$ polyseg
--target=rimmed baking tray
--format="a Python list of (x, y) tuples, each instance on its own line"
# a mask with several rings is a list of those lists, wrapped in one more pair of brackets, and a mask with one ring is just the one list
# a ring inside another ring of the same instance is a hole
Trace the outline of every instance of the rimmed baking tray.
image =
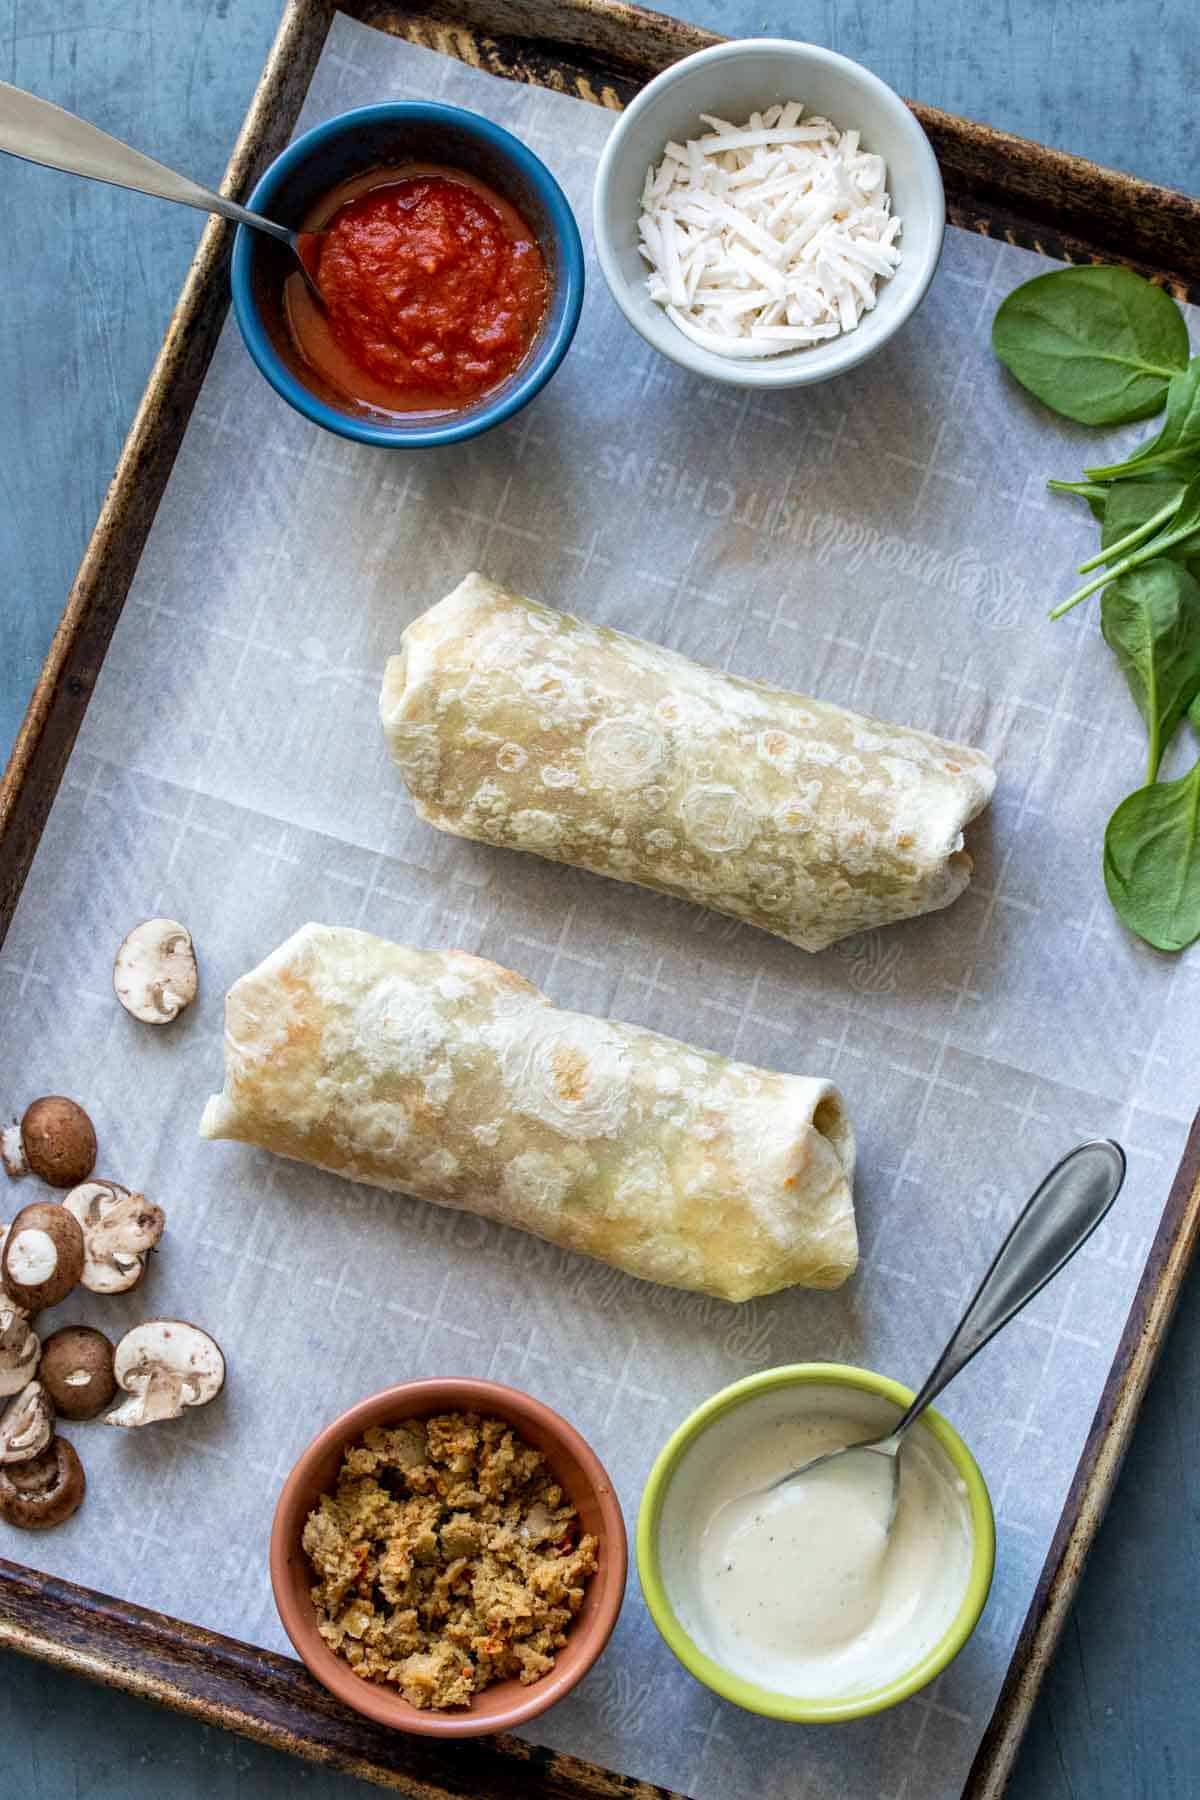
[[(510, 1738), (446, 1748), (381, 1730), (344, 1710), (289, 1659), (0, 1560), (0, 1643), (421, 1799), (618, 1796), (640, 1800), (667, 1790)], [(231, 228), (216, 220), (206, 228), (0, 789), (0, 936), (11, 917), (225, 316)], [(1186, 197), (918, 105), (941, 164), (953, 223), (1065, 259), (1119, 261), (1140, 269), (1183, 298), (1200, 299), (1200, 206)], [(1193, 1249), (1200, 1215), (1200, 1121), (1178, 1170), (998, 1704), (966, 1788), (972, 1800), (1000, 1793), (1112, 1485)], [(709, 33), (611, 0), (439, 0), (424, 10), (352, 0), (342, 9), (364, 22), (511, 79), (546, 85), (615, 109), (665, 64), (714, 40)], [(292, 0), (227, 171), (225, 192), (242, 196), (290, 135), (335, 10), (326, 0)]]

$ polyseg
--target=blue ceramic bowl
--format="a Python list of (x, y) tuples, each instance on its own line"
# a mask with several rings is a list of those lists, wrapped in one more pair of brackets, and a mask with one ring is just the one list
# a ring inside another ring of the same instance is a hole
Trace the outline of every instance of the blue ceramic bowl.
[(466, 409), (444, 418), (387, 419), (356, 412), (330, 392), (324, 398), (291, 341), (282, 310), (282, 282), (290, 262), (287, 250), (262, 233), (238, 226), (233, 250), (231, 280), (234, 311), (247, 350), (270, 385), (301, 414), (328, 430), (355, 441), (395, 448), (414, 448), (458, 442), (476, 436), (515, 414), (546, 385), (562, 360), (577, 327), (584, 290), (584, 260), (579, 231), (567, 199), (547, 167), (513, 135), (483, 117), (454, 106), (422, 102), (392, 102), (352, 110), (311, 129), (285, 149), (261, 178), (247, 204), (296, 229), (316, 202), (341, 183), (374, 167), (421, 161), (455, 166), (489, 183), (521, 213), (538, 239), (550, 278), (550, 299), (540, 332), (524, 361), (505, 382)]

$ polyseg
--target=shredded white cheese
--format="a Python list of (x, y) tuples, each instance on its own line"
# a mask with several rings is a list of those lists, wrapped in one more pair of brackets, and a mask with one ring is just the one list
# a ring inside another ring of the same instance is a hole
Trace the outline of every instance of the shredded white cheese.
[(876, 302), (877, 283), (891, 275), (900, 262), (900, 220), (892, 215), (884, 158), (860, 149), (860, 134), (814, 116), (801, 125), (802, 103), (792, 101), (753, 113), (743, 126), (701, 114), (710, 131), (683, 144), (668, 142), (661, 164), (646, 171), (639, 228), (641, 254), (649, 264), (648, 292), (686, 336), (702, 347), (729, 357), (764, 357), (812, 345), (854, 329)]

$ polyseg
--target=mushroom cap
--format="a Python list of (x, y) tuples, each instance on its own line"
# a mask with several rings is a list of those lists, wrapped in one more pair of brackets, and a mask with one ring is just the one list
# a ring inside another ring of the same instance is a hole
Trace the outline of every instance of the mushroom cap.
[(84, 1287), (101, 1294), (123, 1292), (137, 1286), (145, 1275), (147, 1254), (160, 1241), (166, 1222), (162, 1209), (146, 1200), (145, 1196), (106, 1179), (95, 1179), (83, 1183), (66, 1196), (62, 1204), (78, 1222), (83, 1232), (85, 1257), (81, 1277)]
[(12, 1221), (0, 1250), (0, 1283), (8, 1295), (30, 1313), (58, 1304), (78, 1283), (84, 1267), (84, 1236), (78, 1220), (58, 1202), (41, 1201), (23, 1208)]
[(7, 1398), (19, 1392), (37, 1373), (42, 1347), (24, 1308), (0, 1292), (0, 1398)]
[(177, 920), (156, 917), (139, 924), (124, 939), (115, 958), (113, 981), (118, 1001), (134, 1017), (146, 1023), (165, 1024), (174, 1019), (196, 996), (198, 977), (196, 958), (190, 932)]
[(0, 1516), (10, 1525), (26, 1530), (48, 1529), (63, 1522), (79, 1509), (86, 1491), (86, 1476), (72, 1444), (56, 1435), (38, 1456), (19, 1465), (0, 1466)]
[(21, 1119), (21, 1138), (27, 1166), (51, 1186), (70, 1189), (88, 1177), (95, 1165), (97, 1150), (96, 1135), (90, 1118), (77, 1103), (62, 1095), (50, 1095), (34, 1100)]
[(46, 1339), (41, 1351), (39, 1378), (59, 1416), (74, 1421), (94, 1418), (109, 1405), (116, 1391), (113, 1343), (101, 1332), (89, 1326), (72, 1326), (58, 1330)]
[(130, 1428), (180, 1416), (186, 1407), (202, 1406), (216, 1397), (225, 1382), (225, 1362), (220, 1348), (206, 1332), (189, 1322), (177, 1320), (151, 1320), (133, 1328), (118, 1341), (114, 1356), (114, 1372), (118, 1386), (131, 1397), (106, 1416), (106, 1423)]
[(0, 1466), (28, 1462), (42, 1453), (50, 1443), (54, 1433), (54, 1411), (48, 1395), (40, 1381), (32, 1380), (12, 1399), (0, 1417)]

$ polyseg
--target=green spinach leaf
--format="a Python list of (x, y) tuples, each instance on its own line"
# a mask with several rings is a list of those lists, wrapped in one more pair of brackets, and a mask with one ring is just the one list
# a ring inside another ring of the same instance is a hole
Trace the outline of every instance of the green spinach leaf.
[(1086, 573), (1100, 565), (1119, 562), (1137, 547), (1166, 531), (1175, 521), (1182, 495), (1182, 490), (1171, 492), (1168, 498), (1152, 498), (1138, 509), (1139, 521), (1122, 534), (1111, 533), (1106, 537), (1102, 530), (1100, 550), (1078, 566), (1078, 573)]
[[(1113, 484), (1108, 490), (1108, 500), (1100, 515), (1102, 527), (1101, 542), (1105, 548), (1145, 522), (1163, 501), (1181, 498), (1186, 484), (1182, 479), (1160, 478), (1142, 481), (1124, 480)], [(1173, 560), (1181, 563), (1195, 579), (1200, 580), (1200, 556), (1195, 545), (1185, 543), (1169, 549), (1165, 554)]]
[(1141, 526), (1166, 504), (1175, 503), (1176, 509), (1187, 482), (1176, 478), (1147, 480), (1123, 480), (1112, 484), (1107, 490), (1107, 498), (1102, 520), (1101, 543), (1106, 550), (1126, 535)]
[(1186, 324), (1172, 297), (1131, 271), (1118, 267), (1094, 265), (1057, 270), (1034, 278), (1013, 291), (1000, 306), (993, 321), (992, 342), (995, 353), (1016, 379), (1046, 405), (1076, 422), (1094, 425), (1125, 423), (1150, 416), (1162, 408), (1172, 376), (1188, 366), (1189, 348)]
[(1111, 903), (1125, 924), (1148, 944), (1165, 951), (1179, 951), (1200, 937), (1200, 766), (1200, 761), (1181, 779), (1144, 786), (1127, 797), (1114, 811), (1105, 833), (1104, 880)]
[(1200, 548), (1200, 475), (1196, 475), (1185, 487), (1169, 522), (1128, 554), (1122, 557), (1107, 571), (1102, 571), (1051, 611), (1050, 618), (1057, 619), (1108, 582), (1159, 557), (1169, 555), (1178, 560)]
[(1149, 737), (1146, 782), (1155, 782), (1163, 754), (1181, 720), (1200, 692), (1200, 586), (1181, 565), (1160, 558), (1106, 586), (1101, 603), (1102, 634), (1116, 656), (1147, 727)]
[(1119, 480), (1127, 475), (1137, 478), (1157, 470), (1195, 472), (1200, 465), (1200, 358), (1194, 358), (1184, 371), (1172, 377), (1168, 387), (1164, 422), (1158, 434), (1121, 462), (1089, 469), (1085, 473), (1091, 480)]

